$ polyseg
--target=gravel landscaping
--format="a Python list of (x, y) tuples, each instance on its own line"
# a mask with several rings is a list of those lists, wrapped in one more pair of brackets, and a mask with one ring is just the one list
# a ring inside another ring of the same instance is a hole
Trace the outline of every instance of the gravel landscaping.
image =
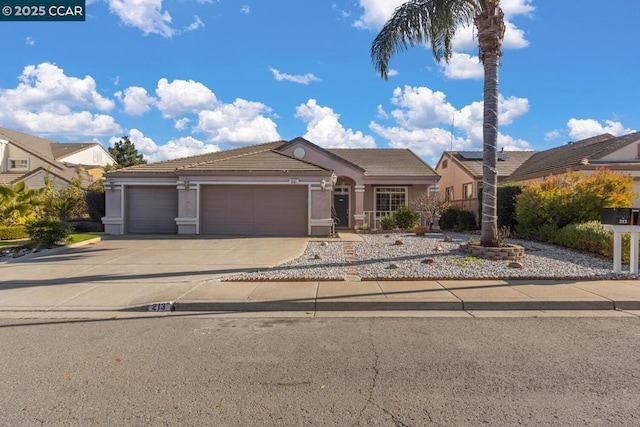
[[(453, 233), (417, 235), (405, 233), (387, 234), (363, 234), (364, 241), (352, 243), (356, 253), (358, 274), (363, 280), (384, 279), (563, 279), (576, 279), (589, 280), (594, 279), (639, 278), (628, 273), (616, 274), (612, 273), (612, 260), (602, 257), (546, 244), (510, 238), (505, 242), (525, 246), (525, 258), (515, 265), (508, 261), (491, 261), (469, 256), (459, 250), (459, 244), (477, 236)], [(345, 280), (345, 268), (354, 266), (345, 262), (342, 242), (310, 242), (305, 252), (301, 257), (274, 268), (224, 278), (225, 281), (244, 280)], [(401, 240), (403, 244), (397, 245), (396, 240)]]

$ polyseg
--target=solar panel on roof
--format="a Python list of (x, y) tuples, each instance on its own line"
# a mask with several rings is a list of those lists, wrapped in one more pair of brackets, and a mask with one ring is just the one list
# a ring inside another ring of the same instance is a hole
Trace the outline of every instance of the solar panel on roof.
[[(482, 160), (483, 158), (483, 152), (479, 151), (461, 151), (457, 153), (462, 157), (463, 160)], [(506, 160), (507, 156), (503, 153), (498, 153), (497, 156), (498, 160)]]

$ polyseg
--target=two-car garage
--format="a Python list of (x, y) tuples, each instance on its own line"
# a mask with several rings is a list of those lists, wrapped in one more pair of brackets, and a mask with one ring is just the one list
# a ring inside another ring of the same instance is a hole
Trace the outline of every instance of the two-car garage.
[[(200, 185), (199, 190), (199, 234), (267, 236), (308, 236), (308, 186), (304, 185)], [(126, 224), (127, 233), (136, 234), (177, 234), (178, 230), (175, 220), (178, 216), (178, 191), (175, 185), (166, 186), (126, 186)]]

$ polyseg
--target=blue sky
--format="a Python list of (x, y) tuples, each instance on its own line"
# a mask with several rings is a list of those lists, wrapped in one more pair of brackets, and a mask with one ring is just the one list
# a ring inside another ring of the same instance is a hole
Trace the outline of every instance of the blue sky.
[[(0, 77), (0, 125), (63, 142), (97, 141), (107, 146), (127, 134), (150, 162), (262, 142), (302, 136), (323, 147), (409, 147), (434, 167), (443, 150), (482, 149), (482, 68), (477, 59), (477, 42), (470, 27), (457, 34), (454, 55), (449, 65), (437, 65), (427, 47), (417, 47), (391, 59), (392, 76), (386, 82), (376, 74), (368, 55), (372, 39), (401, 0), (345, 0), (323, 1), (279, 0), (88, 0), (86, 22), (1, 22), (0, 31), (4, 51)], [(507, 23), (500, 76), (500, 148), (542, 150), (606, 132), (619, 136), (640, 129), (640, 59), (635, 28), (640, 17), (640, 1), (543, 2), (535, 0), (501, 0)]]

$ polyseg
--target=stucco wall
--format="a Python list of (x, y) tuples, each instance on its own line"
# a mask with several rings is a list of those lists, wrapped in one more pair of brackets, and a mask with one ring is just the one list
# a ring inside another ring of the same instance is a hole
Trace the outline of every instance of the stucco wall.
[(97, 165), (104, 166), (111, 165), (115, 163), (108, 154), (108, 152), (99, 146), (91, 146), (89, 148), (62, 158), (60, 160), (70, 164), (81, 165)]

